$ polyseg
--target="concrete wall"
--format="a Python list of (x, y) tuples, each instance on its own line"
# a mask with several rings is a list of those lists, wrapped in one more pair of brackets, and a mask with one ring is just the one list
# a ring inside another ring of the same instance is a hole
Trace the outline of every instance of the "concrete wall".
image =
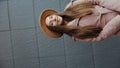
[(52, 8), (58, 10), (56, 11), (61, 11), (67, 4), (70, 0), (0, 0), (0, 68), (120, 68), (120, 37), (113, 36), (105, 40), (98, 42), (76, 42), (74, 41), (69, 37), (65, 35), (62, 37), (58, 39), (54, 39), (47, 36), (43, 33), (39, 27), (39, 22), (38, 24), (39, 16), (40, 12), (45, 8)]

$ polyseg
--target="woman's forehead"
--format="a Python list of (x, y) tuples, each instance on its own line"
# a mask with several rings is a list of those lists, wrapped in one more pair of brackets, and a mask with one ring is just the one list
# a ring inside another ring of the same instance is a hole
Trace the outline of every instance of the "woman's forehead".
[(48, 15), (51, 16), (59, 16), (55, 14), (51, 14), (53, 15)]

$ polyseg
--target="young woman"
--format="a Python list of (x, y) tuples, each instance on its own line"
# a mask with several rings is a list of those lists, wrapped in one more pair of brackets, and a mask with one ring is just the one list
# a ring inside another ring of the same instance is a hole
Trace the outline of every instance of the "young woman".
[[(56, 38), (61, 37), (64, 33), (77, 39), (86, 39), (91, 38), (89, 39), (93, 38), (91, 39), (101, 36), (100, 39), (101, 40), (106, 38), (112, 35), (113, 34), (114, 34), (120, 30), (120, 20), (117, 18), (120, 18), (119, 13), (111, 10), (109, 10), (105, 8), (95, 5), (91, 2), (87, 1), (81, 2), (79, 2), (79, 5), (77, 1), (74, 3), (73, 3), (65, 8), (65, 10), (59, 13), (54, 10), (50, 9), (47, 9), (43, 11), (40, 17), (40, 24), (42, 28), (43, 31), (48, 35), (54, 38)], [(112, 32), (108, 32), (110, 31), (112, 30)], [(101, 33), (102, 31), (102, 35)]]

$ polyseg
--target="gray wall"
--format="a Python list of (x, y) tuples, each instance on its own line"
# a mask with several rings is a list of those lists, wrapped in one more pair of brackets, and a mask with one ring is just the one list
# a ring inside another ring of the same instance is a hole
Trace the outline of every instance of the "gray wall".
[(38, 21), (40, 12), (45, 8), (52, 8), (57, 10), (58, 11), (62, 10), (70, 0), (0, 0), (0, 68), (120, 68), (120, 37), (114, 36), (111, 37), (103, 41), (97, 42), (76, 42), (74, 41), (69, 37), (65, 35), (62, 37), (58, 39), (54, 39), (47, 36), (43, 33), (39, 27)]

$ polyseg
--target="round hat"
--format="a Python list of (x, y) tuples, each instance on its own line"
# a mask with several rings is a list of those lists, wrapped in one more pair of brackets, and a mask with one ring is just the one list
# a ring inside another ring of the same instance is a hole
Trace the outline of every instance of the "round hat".
[(48, 29), (46, 24), (45, 21), (47, 16), (57, 13), (58, 12), (52, 9), (46, 9), (42, 11), (39, 18), (39, 23), (41, 28), (44, 33), (53, 38), (58, 38), (62, 36), (64, 34), (60, 34), (52, 31)]

